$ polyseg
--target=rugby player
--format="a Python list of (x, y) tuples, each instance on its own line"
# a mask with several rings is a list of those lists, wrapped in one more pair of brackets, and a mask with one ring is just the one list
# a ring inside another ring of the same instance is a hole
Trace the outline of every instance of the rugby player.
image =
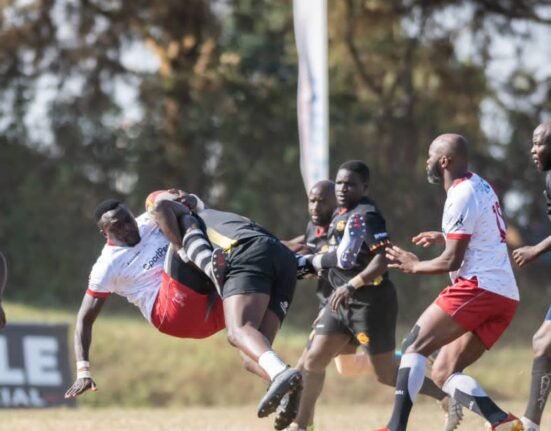
[(456, 134), (445, 134), (436, 138), (431, 144), (428, 152), (427, 171), (429, 182), (443, 185), (447, 195), (442, 222), (442, 232), (422, 232), (413, 238), (414, 244), (425, 247), (437, 244), (445, 246), (444, 252), (432, 260), (420, 261), (417, 256), (396, 246), (387, 248), (388, 266), (412, 274), (438, 274), (449, 272), (453, 284), (442, 291), (434, 303), (424, 311), (409, 335), (410, 343), (402, 357), (396, 384), (394, 409), (388, 425), (378, 431), (406, 431), (409, 414), (423, 381), (428, 356), (440, 349), (432, 368), (432, 378), (445, 392), (463, 405), (486, 419), (496, 431), (522, 431), (522, 424), (516, 417), (503, 411), (484, 391), (477, 381), (461, 372), (468, 366), (481, 357), (485, 350), (490, 349), (507, 328), (517, 309), (519, 294), (507, 252), (505, 226), (498, 198), (489, 184), (479, 176), (468, 171), (468, 145), (465, 138)]
[[(528, 403), (524, 415), (521, 419), (526, 431), (539, 431), (542, 416), (551, 386), (551, 305), (543, 322), (533, 337), (533, 345), (534, 357), (532, 369), (532, 377)], [(533, 132), (531, 154), (537, 169), (547, 173), (545, 191), (548, 217), (551, 221), (551, 121), (539, 125)], [(518, 266), (522, 268), (546, 252), (551, 251), (551, 235), (535, 245), (521, 247), (513, 251), (513, 259)]]
[(8, 273), (7, 270), (7, 264), (4, 256), (0, 251), (0, 329), (6, 325), (6, 317), (5, 312), (2, 305), (3, 293), (6, 285)]
[[(316, 183), (310, 190), (308, 196), (308, 210), (310, 217), (304, 234), (288, 242), (281, 241), (294, 252), (303, 255), (311, 255), (316, 253), (328, 251), (328, 239), (327, 234), (333, 213), (336, 208), (335, 185), (332, 181), (323, 180)], [(356, 375), (371, 367), (366, 359), (367, 355), (362, 354), (356, 355), (357, 343), (353, 341), (345, 346), (335, 358), (337, 369), (343, 375)], [(274, 429), (279, 430), (284, 429), (290, 424), (297, 414), (301, 391), (297, 390), (285, 395), (277, 409), (274, 421)], [(325, 274), (318, 278), (318, 283), (316, 293), (320, 305), (319, 310), (323, 310), (333, 290)], [(295, 367), (302, 371), (305, 358), (311, 343), (310, 338)]]
[(257, 412), (258, 417), (264, 417), (274, 412), (285, 394), (294, 390), (301, 385), (302, 377), (300, 371), (287, 365), (272, 348), (273, 341), (286, 315), (294, 294), (297, 272), (297, 264), (295, 255), (267, 230), (249, 219), (237, 214), (208, 208), (197, 196), (182, 192), (182, 202), (189, 206), (203, 223), (210, 242), (225, 251), (228, 264), (222, 292), (223, 306), (229, 343), (238, 349), (245, 362), (245, 367), (271, 383), (268, 390), (258, 405)]
[[(157, 217), (147, 212), (135, 218), (125, 204), (117, 200), (110, 199), (100, 203), (95, 212), (96, 223), (107, 242), (91, 271), (88, 286), (78, 313), (74, 338), (77, 363), (77, 377), (73, 385), (66, 392), (66, 398), (76, 397), (88, 390), (96, 390), (97, 386), (91, 376), (89, 357), (93, 325), (107, 298), (113, 293), (124, 297), (139, 308), (145, 318), (162, 333), (182, 338), (205, 338), (224, 328), (223, 308), (214, 285), (222, 282), (225, 262), (220, 250), (214, 252), (211, 245), (198, 227), (196, 220), (188, 214), (189, 210), (183, 205), (179, 205), (178, 212), (174, 212), (174, 205), (169, 208), (164, 200), (153, 210)], [(184, 262), (178, 253), (182, 247), (182, 238), (171, 246), (167, 238), (176, 236), (184, 232), (183, 244), (191, 261)], [(182, 224), (175, 227), (178, 233), (160, 230), (176, 213)]]
[[(366, 164), (356, 159), (343, 163), (339, 168), (336, 178), (336, 196), (339, 207), (335, 212), (328, 231), (330, 249), (328, 253), (316, 254), (312, 260), (315, 269), (329, 269), (328, 276), (333, 292), (315, 326), (315, 334), (304, 362), (304, 383), (298, 413), (288, 430), (305, 430), (312, 424), (315, 405), (323, 387), (326, 367), (335, 356), (352, 341), (357, 342), (368, 354), (374, 371), (380, 383), (395, 386), (397, 367), (395, 359), (395, 330), (398, 305), (396, 291), (388, 276), (384, 248), (390, 243), (385, 221), (374, 202), (367, 196), (369, 177), (369, 170)], [(423, 391), (441, 400), (446, 396), (428, 379)]]

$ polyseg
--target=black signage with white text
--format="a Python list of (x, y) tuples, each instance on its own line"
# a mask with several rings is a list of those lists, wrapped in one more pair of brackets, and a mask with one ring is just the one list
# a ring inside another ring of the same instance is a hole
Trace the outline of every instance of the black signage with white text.
[(8, 323), (4, 329), (0, 331), (0, 408), (39, 408), (63, 405), (70, 406), (75, 406), (75, 400), (64, 400), (64, 393), (72, 383), (72, 376), (68, 358), (68, 324), (14, 324)]

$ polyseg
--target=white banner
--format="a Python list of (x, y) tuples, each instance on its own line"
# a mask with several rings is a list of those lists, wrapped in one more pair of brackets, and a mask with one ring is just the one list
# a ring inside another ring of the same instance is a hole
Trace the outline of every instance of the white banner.
[(328, 108), (328, 77), (327, 54), (327, 0), (294, 0), (293, 7), (295, 37), (299, 59), (299, 78), (297, 96), (297, 107), (299, 138), (301, 151), (300, 162), (302, 176), (307, 192), (317, 181), (329, 179)]

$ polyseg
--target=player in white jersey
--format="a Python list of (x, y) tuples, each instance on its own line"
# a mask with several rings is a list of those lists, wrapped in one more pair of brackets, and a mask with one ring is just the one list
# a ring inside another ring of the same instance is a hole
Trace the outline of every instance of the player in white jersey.
[[(540, 431), (540, 424), (547, 399), (551, 390), (551, 306), (550, 306), (542, 324), (533, 337), (533, 346), (534, 358), (532, 368), (531, 383), (528, 403), (522, 421), (526, 431)], [(545, 194), (548, 216), (551, 221), (551, 120), (541, 124), (534, 130), (531, 151), (534, 163), (538, 170), (547, 172)], [(513, 258), (516, 264), (522, 268), (533, 261), (541, 255), (551, 250), (551, 234), (537, 244), (530, 246), (523, 246), (513, 251)]]
[(439, 274), (449, 272), (453, 284), (442, 291), (436, 301), (425, 310), (408, 337), (409, 345), (402, 357), (397, 379), (393, 414), (387, 426), (378, 431), (405, 431), (412, 405), (424, 379), (427, 357), (440, 348), (432, 369), (432, 379), (449, 395), (466, 407), (485, 418), (491, 425), (491, 430), (508, 431), (520, 431), (524, 428), (518, 419), (499, 408), (487, 395), (477, 381), (462, 372), (496, 342), (512, 320), (518, 305), (518, 291), (507, 253), (505, 241), (505, 227), (497, 197), (486, 181), (468, 171), (468, 143), (461, 135), (445, 134), (435, 139), (430, 146), (427, 163), (428, 182), (442, 184), (448, 195), (445, 205), (442, 226), (443, 232), (424, 232), (412, 238), (415, 244), (426, 247), (437, 243), (446, 246), (441, 255), (431, 260), (420, 261), (416, 255), (394, 246), (387, 249), (388, 266), (413, 274)]
[[(77, 360), (77, 379), (66, 394), (67, 398), (74, 397), (88, 390), (96, 390), (96, 383), (91, 379), (89, 357), (93, 323), (101, 310), (106, 299), (113, 293), (124, 297), (139, 308), (145, 318), (162, 333), (182, 338), (205, 338), (225, 328), (222, 302), (217, 293), (214, 284), (221, 283), (221, 279), (216, 276), (226, 263), (220, 260), (221, 250), (214, 251), (206, 238), (194, 223), (194, 218), (186, 214), (188, 210), (182, 204), (178, 215), (172, 210), (165, 214), (161, 204), (156, 207), (156, 217), (149, 213), (145, 213), (136, 218), (122, 202), (115, 200), (108, 200), (101, 203), (96, 210), (96, 223), (107, 242), (91, 271), (87, 290), (79, 310), (75, 331), (75, 352)], [(171, 227), (179, 232), (160, 229), (167, 226), (166, 219), (180, 218), (181, 224)], [(186, 262), (178, 255), (182, 244), (187, 253)], [(179, 237), (176, 243), (170, 244), (167, 237)], [(181, 232), (186, 232), (182, 240)]]

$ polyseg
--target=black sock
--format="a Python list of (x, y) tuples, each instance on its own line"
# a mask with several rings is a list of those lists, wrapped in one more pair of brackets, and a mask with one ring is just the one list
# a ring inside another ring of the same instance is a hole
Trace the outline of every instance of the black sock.
[(551, 387), (551, 358), (544, 356), (535, 358), (533, 362), (531, 386), (530, 387), (528, 404), (524, 416), (539, 425)]
[(406, 429), (408, 420), (413, 404), (413, 403), (409, 395), (408, 384), (411, 368), (399, 368), (396, 381), (395, 398), (393, 413), (387, 427), (392, 431), (401, 431)]
[(501, 409), (487, 396), (475, 396), (467, 394), (459, 390), (456, 390), (453, 397), (455, 399), (461, 404), (475, 413), (483, 417), (492, 424), (498, 423), (504, 420), (509, 415)]
[(433, 398), (440, 401), (448, 395), (440, 389), (432, 380), (427, 377), (425, 377), (424, 381), (419, 393)]

